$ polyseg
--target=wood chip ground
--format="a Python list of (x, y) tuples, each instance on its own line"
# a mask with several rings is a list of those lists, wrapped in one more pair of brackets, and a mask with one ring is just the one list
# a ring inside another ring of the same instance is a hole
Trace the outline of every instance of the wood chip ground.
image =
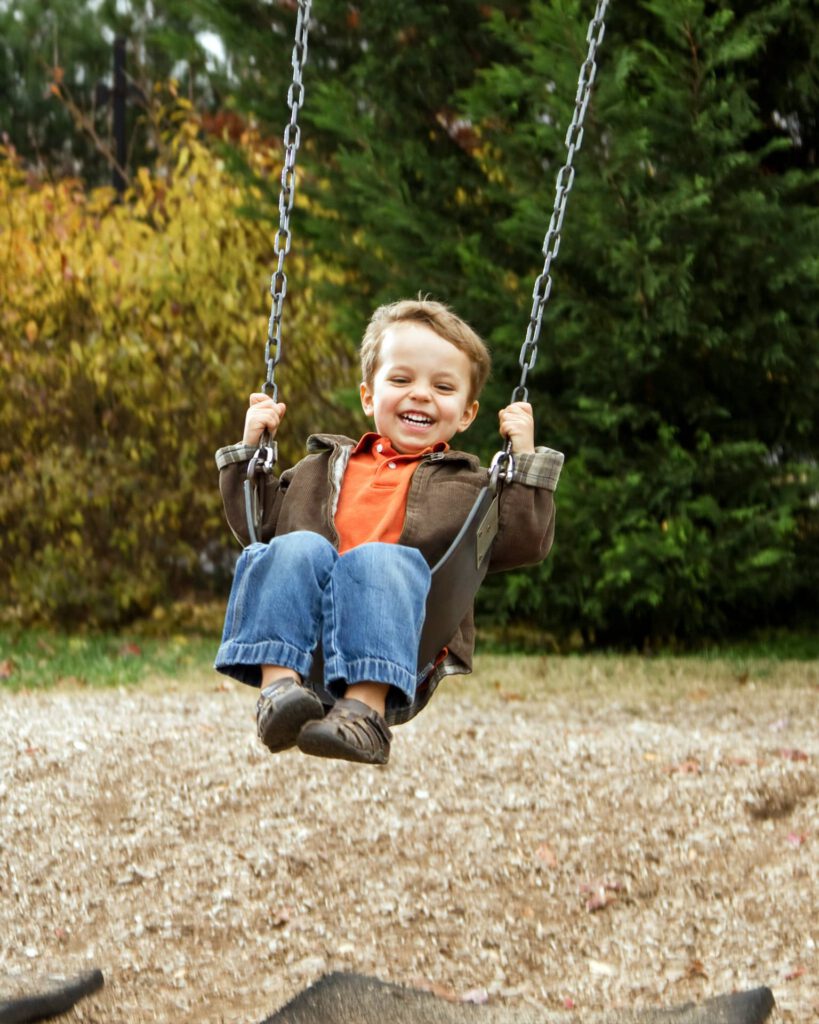
[(65, 1018), (90, 1024), (258, 1021), (328, 970), (348, 970), (429, 988), (449, 998), (546, 1009), (583, 1008), (665, 1005), (767, 984), (777, 997), (777, 1022), (819, 1021), (819, 667), (814, 663), (775, 663), (750, 671), (684, 659), (483, 659), (473, 678), (447, 683), (419, 719), (395, 731), (391, 764), (379, 769), (311, 759), (292, 751), (272, 758), (254, 738), (253, 691), (207, 676), (181, 686), (159, 681), (131, 692), (64, 689), (0, 696), (0, 996), (37, 974), (102, 968), (107, 986)]

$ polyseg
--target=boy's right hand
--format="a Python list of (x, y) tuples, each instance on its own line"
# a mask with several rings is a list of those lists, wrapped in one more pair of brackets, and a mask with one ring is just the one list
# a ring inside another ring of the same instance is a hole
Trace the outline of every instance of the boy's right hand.
[(246, 414), (243, 438), (243, 443), (252, 447), (258, 446), (261, 437), (266, 429), (272, 438), (275, 438), (279, 426), (286, 410), (285, 403), (275, 403), (272, 398), (263, 393), (252, 393), (250, 397), (250, 404)]

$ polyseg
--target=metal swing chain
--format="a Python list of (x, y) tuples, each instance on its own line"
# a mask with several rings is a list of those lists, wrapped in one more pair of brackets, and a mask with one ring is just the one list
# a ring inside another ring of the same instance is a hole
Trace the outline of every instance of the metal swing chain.
[[(283, 139), (285, 152), (278, 206), (279, 210), (279, 223), (274, 242), (274, 252), (277, 258), (277, 265), (271, 279), (270, 292), (273, 300), (265, 347), (266, 377), (261, 390), (276, 402), (278, 398), (278, 388), (275, 378), (275, 369), (281, 360), (283, 352), (281, 324), (284, 300), (287, 292), (287, 277), (284, 269), (285, 259), (291, 248), (290, 215), (294, 204), (296, 179), (295, 170), (296, 156), (300, 143), (300, 129), (298, 125), (298, 114), (304, 99), (302, 70), (307, 58), (310, 13), (312, 0), (299, 0), (294, 44), (291, 60), (293, 74), (287, 97), (291, 117), (284, 130)], [(259, 476), (271, 471), (276, 459), (276, 448), (265, 429), (254, 456), (249, 461), (244, 487), (245, 511), (250, 542), (256, 544), (261, 528), (261, 504), (259, 498)]]
[[(586, 33), (588, 53), (580, 69), (572, 119), (565, 137), (567, 157), (557, 176), (554, 205), (542, 248), (545, 261), (541, 272), (536, 279), (533, 290), (533, 302), (525, 338), (519, 353), (520, 379), (511, 396), (510, 403), (528, 400), (527, 378), (536, 361), (543, 314), (552, 290), (551, 267), (559, 252), (562, 227), (568, 199), (575, 178), (574, 157), (581, 147), (584, 131), (584, 121), (597, 71), (596, 54), (605, 34), (605, 15), (609, 0), (598, 0), (595, 11)], [(511, 440), (506, 441), (503, 451), (495, 457), (501, 465), (500, 475), (507, 483), (511, 478)]]
[(283, 352), (281, 327), (283, 304), (287, 291), (287, 277), (284, 270), (285, 258), (291, 248), (290, 215), (294, 204), (296, 179), (295, 170), (296, 156), (300, 143), (300, 129), (298, 125), (298, 114), (304, 100), (304, 88), (302, 80), (302, 69), (307, 60), (310, 11), (312, 0), (299, 0), (294, 46), (291, 61), (294, 74), (287, 95), (287, 100), (291, 114), (289, 123), (285, 127), (283, 138), (285, 150), (278, 207), (279, 211), (279, 225), (274, 242), (274, 252), (277, 258), (277, 266), (272, 276), (270, 288), (272, 306), (265, 349), (267, 376), (262, 388), (265, 394), (271, 394), (274, 401), (278, 400), (278, 387), (275, 381), (275, 369), (281, 360)]

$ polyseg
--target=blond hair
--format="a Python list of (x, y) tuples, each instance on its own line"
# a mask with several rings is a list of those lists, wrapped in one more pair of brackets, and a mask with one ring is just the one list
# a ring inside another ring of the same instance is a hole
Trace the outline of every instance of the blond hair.
[(371, 389), (378, 366), (381, 346), (385, 333), (391, 325), (403, 322), (421, 323), (466, 354), (471, 365), (471, 384), (469, 402), (476, 400), (488, 378), (491, 367), (491, 357), (486, 345), (473, 329), (447, 306), (439, 302), (420, 297), (416, 300), (403, 300), (380, 306), (374, 311), (365, 332), (360, 349), (361, 370), (364, 381)]

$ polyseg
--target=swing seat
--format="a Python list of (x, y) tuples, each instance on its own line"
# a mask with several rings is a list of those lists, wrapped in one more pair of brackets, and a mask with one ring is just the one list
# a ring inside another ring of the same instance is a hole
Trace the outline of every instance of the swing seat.
[[(481, 489), (461, 528), (447, 550), (431, 570), (431, 581), (426, 603), (425, 617), (419, 644), (417, 664), (419, 673), (432, 665), (455, 634), (473, 604), (475, 596), (488, 570), (491, 548), (498, 531), (500, 486), (504, 480), (512, 480), (513, 464), (509, 453), (500, 453), (493, 462), (488, 483)], [(309, 685), (328, 709), (335, 701), (323, 684), (324, 665), (323, 652), (319, 643), (314, 653)]]

